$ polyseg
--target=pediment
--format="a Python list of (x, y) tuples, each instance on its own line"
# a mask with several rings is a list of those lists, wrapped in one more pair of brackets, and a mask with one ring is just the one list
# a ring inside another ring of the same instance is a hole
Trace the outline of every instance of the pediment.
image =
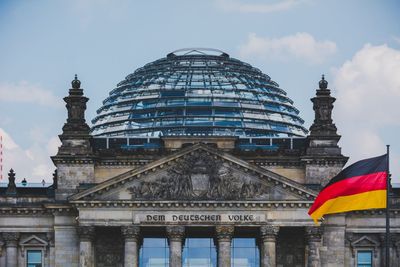
[(20, 241), (19, 245), (22, 246), (47, 246), (48, 244), (49, 243), (40, 238), (35, 235), (32, 235)]
[(358, 239), (351, 243), (351, 246), (354, 247), (374, 247), (379, 246), (379, 243), (376, 241), (372, 239), (367, 236), (362, 236), (362, 237)]
[(202, 144), (197, 144), (149, 164), (140, 169), (136, 169), (117, 176), (71, 197), (70, 200), (99, 200), (103, 201), (122, 200), (130, 200), (134, 201), (141, 200), (311, 200), (315, 196), (315, 192), (289, 179), (272, 172), (250, 164), (229, 154), (214, 149)]

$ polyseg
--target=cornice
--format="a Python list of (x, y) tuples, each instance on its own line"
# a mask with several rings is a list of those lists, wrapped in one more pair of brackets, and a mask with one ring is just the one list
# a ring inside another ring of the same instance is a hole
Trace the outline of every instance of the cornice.
[(303, 208), (307, 209), (311, 207), (313, 201), (133, 201), (129, 200), (109, 201), (92, 201), (79, 200), (70, 202), (77, 208), (117, 208), (115, 207), (124, 208), (167, 208), (165, 209), (174, 208), (212, 208), (210, 209), (219, 208), (264, 208), (271, 209), (280, 208), (294, 209)]

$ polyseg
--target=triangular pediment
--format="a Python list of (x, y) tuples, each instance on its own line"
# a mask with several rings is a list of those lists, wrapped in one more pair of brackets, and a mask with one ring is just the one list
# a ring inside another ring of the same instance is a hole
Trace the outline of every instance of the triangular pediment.
[(47, 246), (48, 244), (49, 243), (40, 238), (35, 235), (32, 235), (20, 241), (19, 245), (22, 246)]
[(244, 161), (233, 156), (203, 144), (197, 144), (146, 165), (139, 169), (135, 169), (110, 179), (89, 189), (74, 195), (69, 199), (73, 201), (82, 200), (98, 200), (102, 201), (129, 200), (251, 200), (289, 200), (293, 201), (300, 200), (306, 201), (315, 198), (315, 192), (287, 178)]

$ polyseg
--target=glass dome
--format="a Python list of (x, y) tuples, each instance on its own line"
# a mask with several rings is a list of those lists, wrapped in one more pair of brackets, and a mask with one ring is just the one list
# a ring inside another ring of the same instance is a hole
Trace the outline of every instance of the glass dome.
[(149, 137), (172, 136), (227, 136), (250, 137), (290, 137), (303, 136), (308, 132), (303, 126), (304, 121), (298, 116), (299, 112), (293, 105), (293, 101), (286, 96), (286, 92), (266, 74), (246, 63), (233, 58), (221, 51), (213, 49), (182, 49), (170, 53), (166, 57), (147, 64), (129, 75), (110, 92), (109, 97), (103, 101), (103, 105), (97, 112), (97, 116), (92, 120), (93, 126), (91, 130), (92, 135), (98, 137)]

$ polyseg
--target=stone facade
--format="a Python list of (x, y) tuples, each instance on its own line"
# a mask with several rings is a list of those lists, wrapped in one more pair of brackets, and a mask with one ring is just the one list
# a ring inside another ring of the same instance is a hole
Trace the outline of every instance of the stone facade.
[[(143, 238), (151, 236), (162, 236), (168, 239), (169, 267), (182, 266), (182, 255), (186, 237), (201, 236), (213, 238), (217, 253), (218, 267), (231, 267), (232, 239), (244, 236), (256, 238), (261, 267), (307, 266), (311, 267), (356, 266), (357, 252), (370, 251), (373, 256), (373, 266), (384, 266), (384, 251), (385, 213), (380, 210), (356, 212), (326, 216), (321, 226), (315, 226), (307, 212), (322, 185), (341, 170), (348, 159), (341, 154), (338, 144), (340, 137), (337, 133), (331, 117), (334, 100), (323, 78), (313, 100), (316, 117), (303, 149), (284, 149), (272, 152), (240, 151), (235, 148), (235, 138), (164, 138), (165, 146), (162, 150), (134, 151), (101, 151), (92, 146), (92, 138), (84, 118), (86, 100), (76, 78), (67, 98), (68, 117), (61, 136), (62, 144), (57, 155), (52, 158), (57, 168), (52, 187), (36, 190), (16, 187), (14, 170), (9, 173), (9, 186), (0, 192), (0, 266), (14, 267), (26, 265), (28, 251), (41, 251), (43, 266), (97, 266), (101, 267), (122, 266), (139, 266)], [(392, 234), (390, 242), (390, 256), (391, 266), (400, 266), (400, 237), (399, 196), (394, 194), (391, 215)]]

